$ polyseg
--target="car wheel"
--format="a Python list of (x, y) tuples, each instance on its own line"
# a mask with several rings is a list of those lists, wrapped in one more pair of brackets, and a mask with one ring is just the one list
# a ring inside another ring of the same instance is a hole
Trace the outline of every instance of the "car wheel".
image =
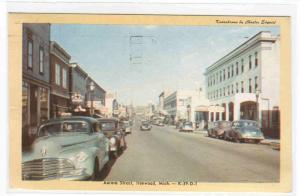
[(239, 143), (240, 143), (240, 139), (236, 136), (234, 139), (234, 142)]
[(99, 175), (99, 164), (97, 158), (96, 158), (94, 163), (94, 167), (92, 176), (91, 176), (90, 180), (93, 181), (97, 179)]

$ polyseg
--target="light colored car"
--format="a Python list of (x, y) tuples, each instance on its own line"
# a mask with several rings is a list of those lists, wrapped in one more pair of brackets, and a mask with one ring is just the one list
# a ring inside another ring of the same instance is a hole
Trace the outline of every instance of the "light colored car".
[(132, 131), (132, 129), (129, 121), (123, 121), (122, 124), (123, 131), (127, 134), (131, 133)]
[(22, 162), (22, 180), (50, 180), (54, 179), (71, 180), (79, 180), (96, 179), (102, 169), (104, 169), (109, 159), (109, 155), (108, 151), (109, 145), (109, 141), (100, 130), (98, 121), (96, 119), (88, 117), (68, 117), (64, 118), (54, 119), (43, 123), (38, 129), (37, 139), (34, 142), (31, 147), (31, 151), (27, 153), (23, 153)]
[(193, 124), (192, 122), (184, 122), (180, 128), (179, 129), (180, 133), (181, 131), (184, 132), (193, 132), (194, 131)]
[(142, 123), (140, 127), (140, 128), (141, 131), (145, 130), (150, 131), (152, 127), (149, 122), (145, 121), (142, 121)]
[(233, 121), (232, 123), (232, 127), (230, 130), (226, 130), (224, 134), (224, 139), (227, 140), (232, 140), (236, 142), (244, 142), (253, 141), (256, 143), (260, 143), (264, 138), (264, 136), (259, 127), (256, 121), (248, 120), (241, 120), (237, 121)]

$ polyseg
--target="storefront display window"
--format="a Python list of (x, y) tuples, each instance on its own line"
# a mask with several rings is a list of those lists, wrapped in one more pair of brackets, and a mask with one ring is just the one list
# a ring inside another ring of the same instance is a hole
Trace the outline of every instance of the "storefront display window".
[(22, 84), (22, 125), (23, 127), (27, 125), (28, 123), (29, 117), (28, 113), (29, 109), (29, 103), (28, 105), (29, 99), (29, 90), (28, 83), (23, 81)]
[(48, 97), (48, 89), (41, 87), (40, 88), (40, 123), (48, 119), (48, 109), (49, 111), (48, 102), (49, 102)]

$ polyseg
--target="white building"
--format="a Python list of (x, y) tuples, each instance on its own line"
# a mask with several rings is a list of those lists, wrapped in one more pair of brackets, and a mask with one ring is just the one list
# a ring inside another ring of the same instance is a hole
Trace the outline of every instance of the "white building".
[(114, 117), (118, 115), (119, 114), (118, 105), (119, 105), (117, 101), (117, 93), (115, 92), (108, 92), (106, 95), (105, 100), (106, 116), (109, 117)]
[(280, 79), (280, 36), (272, 36), (270, 32), (262, 31), (255, 35), (235, 49), (207, 68), (205, 73), (207, 90), (207, 97), (210, 101), (210, 105), (220, 106), (224, 106), (224, 113), (216, 112), (209, 112), (209, 121), (224, 120), (230, 120), (228, 121), (243, 119), (257, 120), (257, 101), (259, 108), (259, 118), (263, 127), (266, 126), (271, 127), (272, 124), (278, 123), (279, 113)]
[(174, 123), (180, 120), (183, 120), (195, 122), (195, 115), (196, 115), (195, 111), (196, 107), (202, 104), (203, 104), (207, 105), (207, 101), (205, 97), (202, 93), (203, 93), (201, 88), (200, 90), (178, 90), (170, 94), (164, 98), (164, 111), (166, 111)]

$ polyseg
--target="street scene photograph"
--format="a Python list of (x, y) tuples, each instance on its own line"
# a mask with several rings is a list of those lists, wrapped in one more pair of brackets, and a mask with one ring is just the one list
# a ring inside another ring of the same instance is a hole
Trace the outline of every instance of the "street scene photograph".
[(145, 184), (177, 182), (250, 183), (280, 183), (280, 131), (280, 98), (280, 26), (196, 25), (127, 25), (24, 23), (22, 27), (22, 171), (22, 181), (48, 181), (52, 180), (85, 181), (99, 181), (110, 184), (116, 182), (127, 184), (134, 182)]

